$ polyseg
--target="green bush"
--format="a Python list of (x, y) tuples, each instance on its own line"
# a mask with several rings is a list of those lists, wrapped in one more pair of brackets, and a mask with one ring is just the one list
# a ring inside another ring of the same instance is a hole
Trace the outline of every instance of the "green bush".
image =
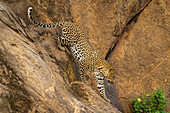
[(164, 109), (164, 107), (167, 107), (168, 100), (166, 99), (165, 98), (164, 92), (162, 88), (158, 87), (156, 91), (155, 89), (154, 92), (146, 95), (146, 94), (140, 98), (137, 98), (133, 99), (133, 103), (134, 111), (136, 113), (168, 113), (170, 112), (165, 112)]

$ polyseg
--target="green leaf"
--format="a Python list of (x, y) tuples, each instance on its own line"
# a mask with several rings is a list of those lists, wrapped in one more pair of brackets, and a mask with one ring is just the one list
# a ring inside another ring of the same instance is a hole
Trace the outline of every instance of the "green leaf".
[(143, 110), (141, 109), (138, 111), (143, 112)]
[(165, 97), (163, 89), (164, 88), (158, 87), (157, 90), (153, 90), (153, 93), (145, 94), (142, 96), (140, 97), (143, 98), (139, 101), (140, 98), (137, 98), (137, 96), (134, 100), (133, 98), (133, 105), (135, 112), (136, 113), (142, 112), (153, 113), (167, 113), (163, 111), (164, 107), (167, 107), (168, 99), (163, 98)]

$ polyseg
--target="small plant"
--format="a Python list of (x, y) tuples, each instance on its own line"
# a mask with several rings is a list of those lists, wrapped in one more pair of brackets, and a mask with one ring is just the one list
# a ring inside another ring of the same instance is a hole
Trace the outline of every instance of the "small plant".
[(164, 107), (167, 107), (168, 100), (163, 97), (165, 97), (164, 92), (162, 88), (158, 87), (157, 90), (154, 90), (154, 93), (146, 94), (148, 95), (144, 94), (146, 95), (142, 96), (141, 100), (140, 98), (137, 98), (133, 99), (133, 103), (134, 111), (136, 113), (168, 113), (170, 112), (165, 112), (164, 109)]

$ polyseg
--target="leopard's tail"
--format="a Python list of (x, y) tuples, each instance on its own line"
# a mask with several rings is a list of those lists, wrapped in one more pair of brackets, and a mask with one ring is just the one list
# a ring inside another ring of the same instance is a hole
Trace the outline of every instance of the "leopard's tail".
[(61, 26), (63, 25), (63, 22), (53, 23), (47, 24), (43, 24), (34, 20), (32, 16), (32, 13), (33, 9), (34, 8), (30, 7), (28, 9), (28, 16), (31, 22), (38, 26), (43, 27), (50, 27), (48, 28), (52, 27)]

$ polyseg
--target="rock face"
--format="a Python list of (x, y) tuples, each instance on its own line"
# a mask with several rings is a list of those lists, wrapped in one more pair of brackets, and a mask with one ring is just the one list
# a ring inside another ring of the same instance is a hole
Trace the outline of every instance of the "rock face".
[[(168, 1), (162, 0), (153, 1), (143, 10), (139, 16), (137, 21), (134, 25), (130, 30), (125, 31), (119, 42), (110, 55), (109, 54), (108, 61), (116, 67), (117, 73), (118, 75), (116, 79), (117, 91), (121, 101), (123, 108), (129, 112), (130, 110), (132, 99), (138, 96), (139, 98), (145, 90), (146, 94), (151, 92), (159, 86), (163, 87), (166, 97), (169, 99), (168, 91), (170, 87), (169, 86), (169, 72), (170, 74), (169, 65), (170, 60), (169, 58), (170, 48), (169, 46), (170, 40), (169, 38), (170, 34), (169, 30), (170, 26), (168, 3)], [(169, 105), (167, 111), (170, 111)]]
[[(169, 4), (168, 0), (160, 0), (156, 1), (144, 0), (73, 0), (49, 0), (39, 1), (5, 0), (0, 3), (0, 86), (0, 112), (48, 112), (71, 113), (87, 112), (88, 113), (94, 112), (107, 113), (131, 112), (132, 99), (143, 94), (144, 88), (147, 94), (160, 85), (165, 91), (165, 93), (168, 97), (169, 80), (168, 75), (170, 72), (168, 67), (169, 59), (169, 48), (168, 44), (169, 28), (169, 22), (168, 17), (169, 13), (168, 4)], [(34, 15), (38, 21), (46, 23), (57, 22), (63, 20), (71, 21), (80, 26), (94, 48), (94, 49), (98, 50), (117, 71), (117, 75), (114, 85), (106, 85), (107, 90), (107, 94), (111, 101), (112, 105), (103, 100), (98, 94), (93, 76), (89, 73), (90, 80), (91, 85), (89, 86), (79, 81), (79, 77), (76, 74), (75, 64), (72, 58), (65, 52), (58, 50), (56, 42), (56, 34), (53, 33), (54, 29), (45, 30), (45, 29), (35, 27), (28, 19), (27, 14), (27, 7), (33, 6), (35, 10)]]
[[(87, 85), (80, 82), (75, 82), (72, 86), (73, 90), (71, 90), (63, 79), (64, 73), (61, 72), (62, 65), (59, 66), (60, 62), (56, 60), (57, 63), (55, 63), (55, 59), (47, 53), (43, 47), (45, 47), (48, 45), (41, 45), (29, 36), (29, 34), (36, 34), (32, 32), (28, 33), (28, 29), (23, 27), (25, 24), (23, 20), (15, 15), (5, 4), (1, 2), (0, 5), (0, 15), (1, 19), (0, 24), (0, 32), (1, 30), (0, 39), (0, 74), (1, 92), (1, 97), (0, 104), (2, 112), (43, 112), (70, 113), (74, 113), (85, 112), (89, 113), (96, 112), (100, 112), (121, 113), (117, 109), (103, 99)], [(83, 90), (81, 92), (82, 98), (89, 97), (88, 101), (84, 99), (85, 104), (84, 105), (83, 100), (76, 98), (76, 94), (73, 93), (73, 91), (78, 92), (83, 86)], [(76, 89), (76, 86), (81, 86), (80, 88)], [(45, 49), (49, 50), (50, 46)], [(2, 90), (7, 90), (7, 93)], [(56, 46), (53, 46), (54, 49)], [(54, 54), (58, 54), (57, 52)], [(67, 79), (64, 80), (68, 81)], [(5, 104), (2, 103), (5, 102)]]
[(108, 51), (112, 44), (114, 45), (115, 41), (116, 41), (118, 36), (120, 36), (127, 23), (135, 16), (139, 11), (143, 9), (150, 0), (132, 0), (128, 1), (120, 0), (93, 0), (95, 1), (88, 0), (76, 1), (78, 0), (73, 0), (72, 2), (71, 0), (72, 10), (72, 14), (74, 18), (74, 21), (82, 28), (89, 39), (94, 48), (101, 52), (101, 54), (105, 57)]

